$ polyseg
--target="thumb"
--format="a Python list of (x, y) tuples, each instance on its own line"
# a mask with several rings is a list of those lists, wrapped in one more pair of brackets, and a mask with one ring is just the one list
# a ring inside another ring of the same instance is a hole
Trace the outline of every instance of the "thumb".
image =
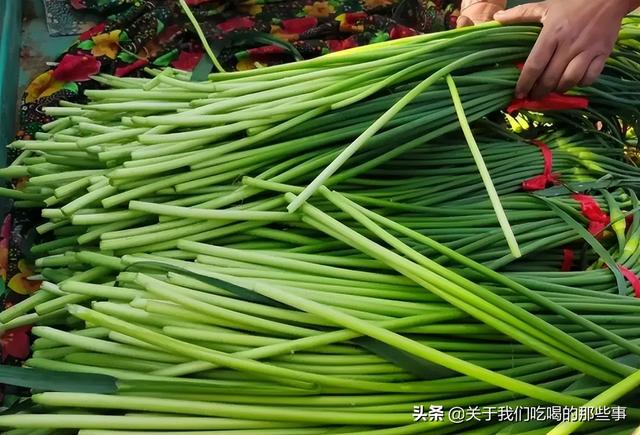
[(465, 16), (459, 16), (457, 19), (456, 23), (456, 27), (459, 28), (472, 26), (475, 24), (474, 23), (469, 17)]
[(540, 3), (531, 3), (518, 6), (502, 11), (500, 11), (494, 14), (494, 19), (502, 24), (541, 23), (547, 11), (546, 2), (542, 2)]

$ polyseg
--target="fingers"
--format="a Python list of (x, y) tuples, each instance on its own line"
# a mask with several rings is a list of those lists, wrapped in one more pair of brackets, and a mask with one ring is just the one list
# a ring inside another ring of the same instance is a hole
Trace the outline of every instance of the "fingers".
[(588, 86), (594, 83), (598, 78), (605, 67), (608, 55), (595, 55), (593, 52), (585, 51), (579, 54), (569, 61), (559, 53), (562, 50), (557, 48), (556, 53), (548, 64), (545, 71), (535, 83), (530, 92), (524, 96), (528, 95), (533, 99), (540, 99), (552, 91), (564, 92), (577, 86)]
[(523, 98), (529, 95), (536, 83), (545, 71), (552, 58), (556, 51), (558, 43), (554, 34), (547, 31), (543, 28), (538, 39), (535, 44), (525, 64), (517, 84), (515, 93), (517, 98)]
[[(529, 95), (536, 85), (538, 81), (545, 72), (556, 51), (558, 42), (553, 32), (547, 31), (543, 28), (536, 43), (533, 48), (525, 64), (516, 88), (516, 97), (523, 98)], [(494, 15), (494, 19), (503, 24), (542, 23), (545, 19), (548, 8), (545, 2), (540, 2), (521, 5), (507, 10), (498, 12)], [(552, 82), (552, 75), (546, 79), (546, 82)], [(558, 72), (558, 79), (564, 69)], [(538, 90), (541, 92), (547, 85)]]
[[(543, 73), (540, 75), (530, 91), (530, 96), (533, 100), (542, 98), (551, 92), (558, 89), (562, 78), (567, 69), (576, 57), (576, 53), (572, 50), (570, 44), (558, 38), (556, 48)], [(582, 73), (577, 72), (574, 74), (580, 74), (576, 81), (581, 80), (592, 58), (585, 60), (582, 66)]]
[(456, 22), (456, 27), (459, 28), (473, 26), (474, 22), (468, 17), (463, 15), (464, 16), (459, 16)]
[(565, 91), (577, 85), (588, 86), (598, 78), (615, 43), (624, 11), (613, 6), (604, 8), (596, 2), (585, 2), (581, 0), (550, 0), (537, 3), (530, 3), (494, 14), (494, 18), (503, 24), (516, 24), (537, 22), (544, 25), (526, 62), (516, 86), (516, 97), (538, 99), (553, 91)]
[(547, 8), (544, 1), (539, 3), (531, 3), (518, 6), (502, 11), (497, 12), (494, 16), (494, 19), (502, 24), (513, 24), (534, 23), (538, 23), (542, 22), (545, 16)]
[(493, 15), (502, 8), (500, 5), (491, 3), (477, 3), (465, 9), (464, 14), (458, 17), (456, 25), (457, 28), (466, 27), (490, 21), (493, 19)]
[(602, 72), (606, 64), (608, 57), (607, 55), (599, 55), (592, 61), (590, 65), (579, 84), (581, 86), (588, 86), (594, 83), (598, 78)]
[(560, 92), (564, 92), (578, 85), (582, 82), (594, 59), (594, 55), (587, 52), (583, 52), (570, 61), (560, 79), (557, 86), (557, 90)]

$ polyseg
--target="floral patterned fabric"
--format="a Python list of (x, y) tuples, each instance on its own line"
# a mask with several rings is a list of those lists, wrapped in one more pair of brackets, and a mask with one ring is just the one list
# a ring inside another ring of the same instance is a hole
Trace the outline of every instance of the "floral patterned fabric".
[[(291, 61), (298, 55), (308, 58), (357, 46), (428, 32), (444, 30), (455, 26), (460, 0), (233, 0), (187, 0), (226, 70), (241, 70)], [(191, 71), (203, 57), (203, 49), (176, 0), (151, 1), (139, 0), (70, 0), (72, 8), (105, 14), (106, 20), (83, 33), (69, 51), (59, 58), (57, 66), (35, 78), (27, 89), (21, 114), (22, 128), (18, 137), (30, 137), (48, 120), (39, 109), (63, 99), (81, 101), (84, 88), (96, 85), (88, 79), (99, 72), (123, 76), (142, 74), (144, 67), (171, 67)]]
[(68, 0), (43, 0), (45, 11), (45, 15), (47, 26), (50, 36), (65, 36), (76, 35), (83, 32), (94, 25), (100, 18), (83, 11), (78, 11), (74, 9)]
[[(292, 61), (297, 55), (308, 58), (352, 47), (454, 27), (460, 1), (446, 0), (187, 0), (224, 67), (229, 70), (241, 70)], [(188, 71), (193, 70), (203, 57), (201, 45), (176, 0), (69, 0), (70, 5), (76, 10), (102, 14), (104, 21), (82, 34), (71, 48), (57, 59), (57, 65), (35, 78), (25, 91), (20, 116), (21, 128), (16, 137), (26, 139), (33, 137), (49, 119), (40, 108), (57, 105), (60, 100), (82, 102), (84, 90), (97, 84), (89, 78), (100, 72), (123, 76), (143, 74), (144, 67), (162, 67), (169, 66)], [(39, 210), (11, 209), (11, 204), (3, 204), (0, 234), (0, 299), (5, 309), (38, 289), (40, 283), (26, 279), (31, 275), (29, 248), (36, 237), (34, 228), (39, 220)], [(1, 363), (17, 363), (29, 355), (29, 327), (23, 327), (0, 334)], [(13, 188), (20, 189), (25, 180), (14, 180)]]

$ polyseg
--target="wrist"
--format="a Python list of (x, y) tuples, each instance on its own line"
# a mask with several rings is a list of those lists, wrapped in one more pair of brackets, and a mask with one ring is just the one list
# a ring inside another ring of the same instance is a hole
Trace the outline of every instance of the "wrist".
[[(507, 0), (462, 0), (461, 7), (461, 12), (470, 7), (480, 4), (493, 5), (505, 10), (507, 4)], [(640, 4), (640, 0), (636, 0), (639, 2)], [(631, 1), (636, 1), (634, 0), (628, 0)]]

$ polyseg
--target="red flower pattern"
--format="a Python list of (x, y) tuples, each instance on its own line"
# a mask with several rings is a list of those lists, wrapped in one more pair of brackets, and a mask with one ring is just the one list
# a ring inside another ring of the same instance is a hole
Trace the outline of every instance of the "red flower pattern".
[(145, 59), (139, 59), (134, 62), (121, 67), (116, 68), (115, 75), (121, 77), (128, 75), (137, 70), (146, 66), (149, 62)]
[(11, 229), (13, 220), (11, 214), (8, 214), (4, 219), (0, 231), (0, 276), (5, 282), (7, 277), (8, 264), (9, 242), (11, 235)]
[(317, 26), (318, 24), (318, 19), (315, 17), (302, 17), (304, 18), (299, 18), (282, 20), (282, 29), (285, 33), (290, 34), (300, 34), (305, 32)]
[(398, 39), (413, 36), (417, 34), (415, 30), (405, 26), (401, 25), (395, 25), (391, 30), (389, 35), (391, 39)]
[(0, 337), (1, 355), (2, 362), (6, 361), (9, 356), (20, 360), (26, 359), (29, 355), (29, 350), (30, 343), (28, 334), (31, 330), (31, 326), (23, 326), (6, 332)]
[(199, 63), (203, 56), (203, 52), (194, 52), (182, 51), (177, 58), (170, 64), (175, 68), (185, 71), (192, 71)]
[(80, 82), (90, 80), (91, 76), (98, 74), (101, 68), (101, 62), (91, 55), (87, 54), (66, 54), (60, 62), (53, 72), (53, 76), (57, 81), (64, 82)]
[(79, 36), (79, 40), (81, 41), (85, 41), (91, 39), (92, 37), (104, 32), (104, 31), (106, 27), (106, 23), (99, 23), (83, 33)]
[(249, 29), (256, 25), (254, 21), (247, 17), (236, 17), (218, 24), (217, 27), (223, 32), (230, 32), (236, 30), (245, 29)]
[(84, 1), (85, 0), (70, 0), (70, 3), (73, 8), (77, 10), (81, 10), (86, 9), (86, 5)]
[(355, 38), (351, 37), (343, 40), (327, 40), (327, 44), (331, 52), (335, 52), (344, 50), (355, 47), (358, 45)]

